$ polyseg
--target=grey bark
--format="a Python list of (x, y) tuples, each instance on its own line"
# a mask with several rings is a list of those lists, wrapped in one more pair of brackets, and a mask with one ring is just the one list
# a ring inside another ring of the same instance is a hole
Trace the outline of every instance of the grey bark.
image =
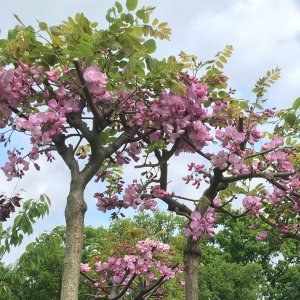
[(185, 299), (188, 300), (199, 300), (199, 287), (198, 276), (199, 278), (198, 270), (201, 258), (201, 256), (199, 244), (199, 240), (193, 241), (191, 237), (189, 237), (184, 251), (184, 256), (185, 278)]
[(77, 179), (72, 181), (65, 211), (66, 223), (67, 230), (66, 231), (66, 252), (63, 263), (63, 271), (61, 296), (61, 300), (78, 300), (80, 272), (80, 267), (82, 252), (84, 228), (84, 217), (86, 210), (86, 205), (83, 198), (84, 188)]

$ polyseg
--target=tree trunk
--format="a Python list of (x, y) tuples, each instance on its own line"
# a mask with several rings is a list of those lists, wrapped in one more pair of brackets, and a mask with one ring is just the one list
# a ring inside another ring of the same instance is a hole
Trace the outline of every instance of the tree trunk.
[(66, 224), (66, 250), (63, 265), (62, 283), (61, 296), (61, 300), (77, 300), (78, 298), (80, 271), (80, 266), (82, 254), (84, 227), (84, 216), (87, 208), (83, 198), (84, 190), (84, 186), (78, 178), (77, 180), (72, 180), (69, 194), (67, 200), (67, 205), (65, 210)]
[(195, 241), (193, 241), (191, 237), (189, 237), (184, 251), (184, 257), (185, 277), (186, 275), (185, 282), (185, 299), (188, 300), (199, 300), (199, 293), (198, 270), (200, 262), (201, 256), (199, 244), (199, 240)]

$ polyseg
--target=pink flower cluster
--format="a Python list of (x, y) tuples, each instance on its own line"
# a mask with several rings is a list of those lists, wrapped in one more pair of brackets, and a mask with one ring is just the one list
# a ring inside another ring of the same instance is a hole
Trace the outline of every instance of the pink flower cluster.
[(29, 115), (28, 119), (23, 118), (21, 117), (17, 118), (16, 126), (20, 130), (26, 130), (30, 132), (31, 136), (31, 140), (32, 144), (43, 145), (48, 145), (52, 143), (52, 137), (57, 134), (61, 134), (67, 131), (64, 124), (66, 121), (66, 117), (62, 114), (58, 114), (52, 111), (46, 112), (38, 112), (37, 114), (33, 114)]
[[(96, 286), (100, 286), (102, 284), (106, 284), (112, 281), (115, 286), (121, 283), (126, 284), (131, 279), (134, 274), (139, 276), (146, 275), (148, 285), (150, 282), (157, 279), (157, 271), (167, 280), (174, 277), (182, 271), (177, 267), (175, 268), (169, 267), (164, 261), (162, 254), (170, 251), (170, 245), (149, 239), (144, 240), (146, 241), (139, 241), (132, 250), (137, 254), (130, 254), (123, 257), (115, 256), (111, 256), (104, 262), (99, 261), (94, 264), (94, 269), (100, 278), (97, 282)], [(87, 263), (85, 264), (81, 263), (81, 270), (84, 274), (92, 271), (91, 266)]]
[(270, 152), (267, 158), (267, 161), (271, 164), (276, 167), (278, 171), (285, 172), (293, 172), (294, 170), (294, 168), (292, 164), (291, 165), (291, 160), (290, 155), (287, 154), (287, 153), (280, 151), (276, 152)]
[(111, 93), (106, 90), (107, 82), (107, 78), (105, 74), (101, 72), (99, 68), (96, 66), (87, 67), (84, 73), (83, 76), (87, 84), (89, 91), (90, 91), (94, 101), (97, 102), (110, 102), (112, 98)]
[(272, 141), (263, 145), (262, 148), (264, 150), (273, 150), (283, 145), (283, 138), (281, 137), (275, 137)]
[(1, 168), (7, 177), (7, 181), (13, 180), (11, 179), (15, 177), (22, 178), (25, 170), (26, 172), (29, 168), (29, 162), (27, 162), (24, 158), (20, 156), (21, 152), (15, 149), (12, 151), (8, 150), (7, 152), (9, 161), (5, 163), (5, 165), (1, 167)]
[(19, 67), (14, 70), (7, 70), (3, 68), (0, 71), (0, 128), (4, 128), (11, 120), (12, 111), (11, 108), (17, 107), (15, 106), (21, 103), (23, 107), (30, 106), (28, 99), (35, 95), (34, 85), (37, 83), (41, 83), (42, 73), (43, 67), (31, 67), (19, 61)]
[(158, 253), (169, 252), (170, 250), (170, 246), (167, 244), (156, 241), (157, 240), (145, 239), (147, 240), (137, 242), (136, 247), (138, 251), (140, 254), (144, 254), (147, 257), (152, 258), (152, 255), (155, 250)]
[(227, 127), (226, 127), (224, 132), (220, 130), (216, 130), (215, 136), (218, 139), (222, 142), (222, 146), (227, 148), (228, 149), (232, 150), (236, 150), (240, 149), (240, 145), (245, 139), (245, 134), (243, 133), (238, 132), (238, 131), (235, 127), (229, 126)]
[(184, 229), (186, 238), (191, 236), (193, 240), (197, 240), (199, 238), (204, 237), (207, 232), (208, 237), (212, 237), (214, 236), (214, 232), (213, 225), (215, 221), (215, 211), (213, 208), (209, 207), (202, 218), (201, 214), (197, 211), (193, 211), (191, 215), (191, 221), (186, 225)]
[(280, 189), (276, 188), (274, 188), (273, 192), (271, 194), (268, 192), (266, 192), (265, 197), (269, 203), (276, 206), (281, 204), (286, 193)]
[(195, 163), (192, 163), (188, 164), (188, 169), (189, 171), (193, 171), (192, 174), (184, 176), (182, 178), (185, 182), (186, 185), (192, 181), (192, 185), (197, 189), (199, 188), (201, 183), (201, 178), (200, 180), (199, 176), (202, 172), (203, 167), (204, 169), (204, 164), (200, 164), (196, 165)]
[(261, 198), (260, 197), (250, 196), (246, 196), (243, 200), (243, 206), (245, 211), (250, 210), (251, 210), (253, 216), (258, 217), (259, 217), (260, 213), (260, 209), (262, 208)]
[(124, 191), (123, 201), (119, 200), (117, 195), (110, 197), (105, 197), (103, 194), (97, 193), (93, 196), (98, 199), (97, 206), (98, 210), (105, 212), (112, 209), (119, 208), (127, 208), (131, 207), (135, 209), (139, 209), (140, 211), (147, 210), (152, 210), (152, 211), (156, 210), (156, 206), (157, 202), (153, 199), (148, 197), (141, 199), (140, 195), (141, 191), (141, 186), (137, 184), (130, 184)]
[[(151, 143), (162, 138), (169, 143), (175, 143), (176, 140), (184, 135), (189, 140), (190, 140), (197, 149), (203, 148), (212, 138), (209, 133), (209, 129), (203, 122), (207, 115), (207, 111), (203, 106), (203, 102), (207, 101), (207, 95), (208, 87), (205, 85), (196, 84), (192, 83), (188, 88), (188, 92), (186, 97), (177, 96), (173, 94), (165, 92), (161, 94), (159, 99), (149, 102), (149, 106), (140, 101), (135, 104), (134, 110), (137, 111), (133, 116), (133, 126), (138, 126), (146, 130), (150, 127), (157, 130), (150, 136)], [(187, 143), (181, 142), (179, 147), (177, 153), (185, 151), (188, 152), (196, 152)]]
[(266, 231), (261, 231), (256, 237), (256, 241), (261, 241), (265, 239), (268, 235), (268, 232)]

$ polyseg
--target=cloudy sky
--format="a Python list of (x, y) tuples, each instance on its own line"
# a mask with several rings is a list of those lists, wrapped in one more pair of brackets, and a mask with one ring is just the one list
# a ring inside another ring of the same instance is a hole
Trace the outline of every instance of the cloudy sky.
[[(299, 84), (300, 78), (300, 1), (296, 0), (198, 0), (185, 1), (181, 0), (148, 1), (140, 1), (141, 5), (155, 6), (157, 9), (154, 16), (163, 21), (167, 21), (172, 29), (172, 38), (170, 42), (160, 42), (158, 46), (157, 57), (165, 57), (171, 55), (176, 55), (182, 50), (190, 54), (194, 54), (203, 59), (209, 59), (228, 44), (233, 45), (234, 49), (233, 55), (226, 67), (225, 72), (230, 77), (230, 86), (238, 91), (238, 96), (252, 99), (251, 90), (256, 80), (268, 70), (278, 66), (282, 71), (281, 78), (268, 93), (269, 106), (286, 107), (291, 105), (296, 98), (300, 96)], [(108, 8), (113, 5), (114, 1), (106, 0), (28, 0), (24, 1), (16, 0), (0, 0), (0, 18), (1, 38), (5, 37), (8, 30), (17, 24), (13, 14), (17, 14), (25, 24), (35, 24), (36, 20), (44, 21), (51, 25), (55, 25), (69, 16), (73, 16), (78, 12), (82, 12), (91, 20), (98, 21), (101, 27), (106, 26), (105, 15)], [(25, 199), (36, 197), (43, 193), (49, 195), (52, 200), (51, 214), (42, 221), (38, 221), (35, 227), (36, 234), (64, 223), (63, 211), (68, 190), (69, 176), (68, 171), (58, 157), (54, 163), (41, 162), (42, 168), (40, 172), (32, 170), (18, 183), (17, 189), (23, 189)], [(109, 221), (107, 217), (95, 210), (95, 202), (92, 195), (100, 187), (90, 184), (86, 192), (86, 198), (89, 208), (86, 219), (86, 224), (99, 225), (107, 225)], [(0, 190), (9, 194), (16, 186), (16, 181), (7, 184), (5, 177), (0, 172)], [(15, 250), (6, 258), (8, 263), (14, 261), (23, 250), (24, 246)], [(0, 148), (0, 165), (4, 164), (6, 149)], [(174, 187), (179, 182), (181, 175), (173, 180)], [(186, 163), (182, 161), (177, 167), (181, 169), (185, 167)], [(131, 169), (125, 172), (131, 174)], [(33, 239), (33, 235), (28, 241)]]

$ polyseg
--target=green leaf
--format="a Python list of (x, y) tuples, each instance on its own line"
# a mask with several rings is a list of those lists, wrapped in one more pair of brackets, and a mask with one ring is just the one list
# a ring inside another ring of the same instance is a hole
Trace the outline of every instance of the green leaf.
[(227, 59), (223, 56), (222, 56), (219, 58), (222, 63), (227, 63)]
[(19, 15), (13, 14), (17, 21), (24, 26), (24, 24), (18, 16)]
[(119, 14), (120, 13), (123, 11), (123, 6), (122, 8), (121, 2), (120, 4), (117, 0), (115, 3), (115, 5)]
[(263, 106), (258, 103), (253, 103), (252, 105), (258, 109), (259, 109), (263, 110)]
[(91, 51), (90, 47), (84, 44), (79, 44), (78, 46), (77, 53), (76, 51), (78, 57), (80, 58), (84, 58), (93, 56), (93, 52)]
[(284, 119), (288, 125), (292, 126), (294, 125), (296, 120), (296, 116), (294, 112), (290, 112), (288, 113), (287, 113), (285, 117), (284, 118)]
[(146, 49), (146, 53), (150, 54), (154, 52), (155, 52), (156, 48), (156, 44), (155, 40), (151, 39), (147, 40), (144, 44), (144, 45)]
[(138, 0), (127, 0), (126, 2), (126, 6), (129, 11), (132, 11), (136, 9), (138, 2)]
[(292, 108), (296, 110), (300, 107), (300, 97), (298, 97), (294, 102)]
[(160, 23), (159, 27), (158, 25), (159, 29), (163, 29), (167, 27), (168, 25), (168, 23), (167, 22), (164, 22)]
[(133, 15), (128, 13), (127, 15), (126, 13), (125, 20), (126, 22), (132, 25), (134, 23), (134, 19)]
[(219, 61), (217, 61), (216, 64), (218, 67), (222, 69), (223, 68), (223, 64)]
[(140, 10), (139, 9), (136, 13), (136, 15), (139, 19), (143, 20), (144, 16), (144, 14), (145, 14), (143, 9)]
[(155, 18), (152, 23), (153, 26), (156, 26), (158, 24), (159, 20), (156, 18)]
[(48, 26), (47, 23), (43, 22), (39, 22), (39, 28), (43, 31), (47, 30)]
[(148, 146), (148, 148), (144, 151), (148, 154), (149, 154), (154, 151), (156, 150), (165, 149), (166, 149), (166, 145), (164, 141), (162, 140), (158, 140)]

